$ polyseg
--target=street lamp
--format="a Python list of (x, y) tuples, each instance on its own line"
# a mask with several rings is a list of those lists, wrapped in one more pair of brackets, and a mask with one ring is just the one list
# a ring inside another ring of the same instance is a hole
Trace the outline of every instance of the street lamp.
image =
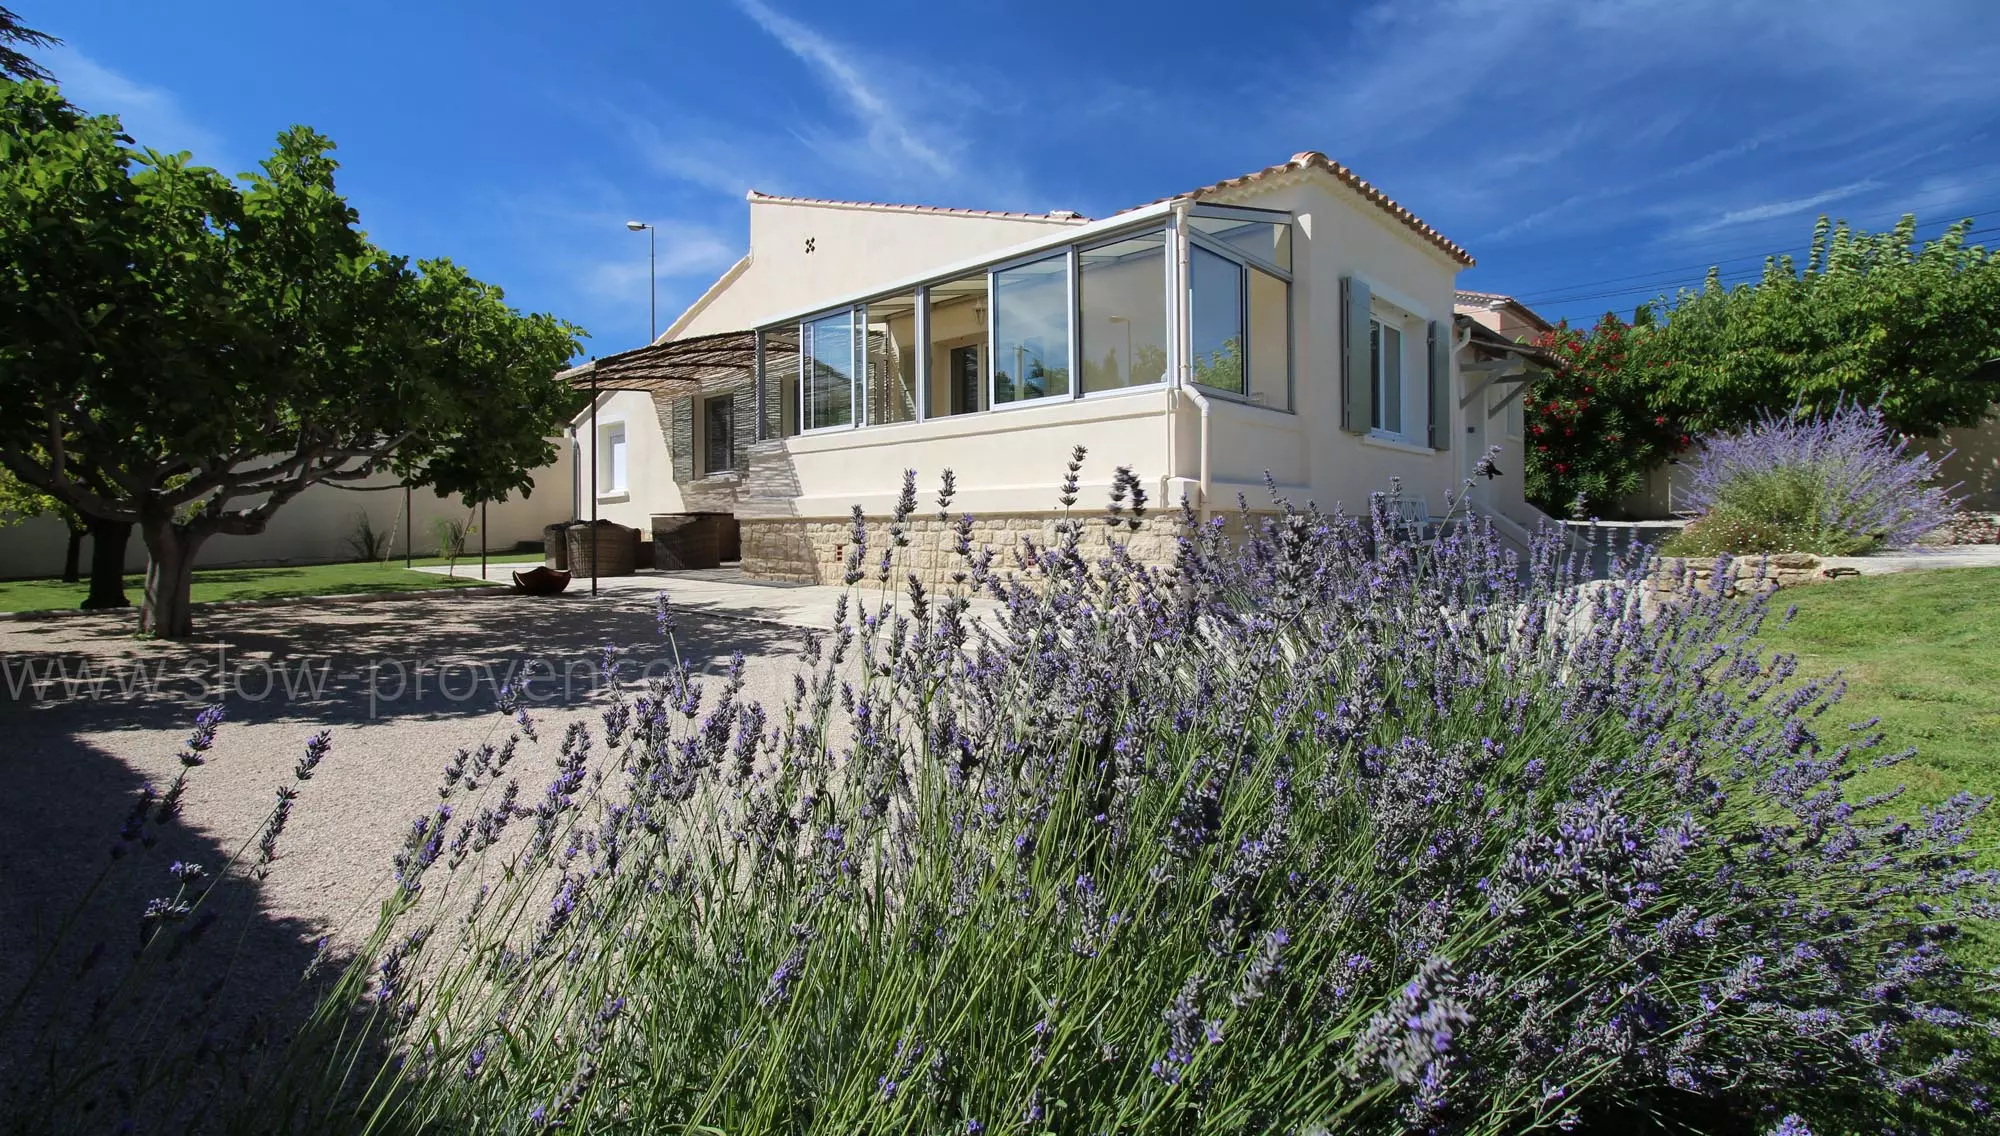
[(656, 245), (657, 231), (654, 225), (636, 220), (630, 220), (625, 224), (628, 230), (634, 232), (647, 232), (649, 236), (649, 343), (657, 337), (657, 272)]

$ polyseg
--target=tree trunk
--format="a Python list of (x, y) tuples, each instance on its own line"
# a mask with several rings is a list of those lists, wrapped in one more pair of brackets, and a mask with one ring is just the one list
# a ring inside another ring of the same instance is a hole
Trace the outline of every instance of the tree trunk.
[(92, 518), (87, 521), (92, 547), (90, 591), (80, 606), (86, 610), (129, 607), (130, 603), (124, 591), (124, 559), (133, 524)]
[(81, 575), (80, 565), (82, 541), (89, 531), (85, 524), (66, 522), (67, 540), (61, 579), (63, 583), (80, 583)]
[(192, 635), (190, 596), (193, 561), (201, 545), (209, 534), (190, 531), (168, 520), (146, 522), (143, 533), (149, 556), (139, 631), (170, 639), (188, 638)]

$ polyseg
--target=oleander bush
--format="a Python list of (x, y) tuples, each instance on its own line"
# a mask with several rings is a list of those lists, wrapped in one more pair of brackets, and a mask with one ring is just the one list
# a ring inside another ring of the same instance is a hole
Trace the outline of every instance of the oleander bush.
[(1668, 554), (1700, 556), (1795, 551), (1827, 555), (1857, 555), (1881, 547), (1904, 547), (1949, 521), (1956, 506), (1950, 490), (1939, 485), (1942, 464), (1925, 453), (1909, 454), (1907, 441), (1891, 433), (1878, 408), (1842, 401), (1830, 413), (1801, 416), (1765, 415), (1745, 430), (1706, 437), (1695, 458), (1685, 501), (1694, 521), (1666, 545)]
[[(1399, 529), (1393, 500), (1356, 517), (1285, 506), (1241, 522), (1189, 513), (1171, 570), (1133, 563), (1118, 541), (1146, 512), (1138, 480), (1121, 468), (1107, 513), (1071, 512), (1052, 544), (988, 550), (958, 518), (959, 586), (934, 593), (904, 568), (914, 474), (878, 548), (858, 511), (838, 623), (809, 639), (789, 698), (769, 708), (743, 699), (741, 660), (721, 679), (677, 673), (612, 693), (599, 722), (540, 737), (531, 706), (509, 701), (509, 737), (451, 759), (438, 805), (410, 826), (381, 922), (275, 1075), (231, 1123), (242, 1132), (1514, 1133), (1541, 1127), (1718, 1133), (1960, 1131), (1987, 1122), (1985, 981), (1953, 953), (1965, 924), (1990, 917), (1997, 884), (1961, 844), (1982, 799), (1904, 811), (1893, 793), (1855, 800), (1843, 788), (1856, 771), (1897, 761), (1870, 724), (1841, 721), (1837, 679), (1795, 679), (1793, 659), (1754, 647), (1765, 603), (1697, 587), (1659, 608), (1641, 562), (1589, 583), (1556, 532), (1517, 558), (1484, 523), (1460, 515), (1433, 544)], [(508, 778), (506, 763), (537, 744), (560, 750), (556, 777), (540, 790)]]

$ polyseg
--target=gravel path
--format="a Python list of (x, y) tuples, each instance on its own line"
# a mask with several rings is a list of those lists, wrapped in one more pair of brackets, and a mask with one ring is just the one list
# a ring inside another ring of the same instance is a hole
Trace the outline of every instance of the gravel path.
[[(252, 1033), (281, 1027), (303, 1000), (297, 979), (323, 934), (337, 945), (370, 927), (408, 824), (434, 806), (441, 767), (458, 747), (505, 740), (509, 724), (493, 712), (495, 686), (511, 679), (535, 697), (542, 747), (525, 746), (513, 768), (526, 801), (539, 794), (568, 720), (595, 717), (592, 667), (602, 643), (625, 644), (627, 677), (672, 658), (655, 630), (651, 594), (634, 589), (587, 600), (444, 593), (394, 601), (197, 609), (198, 641), (173, 645), (133, 639), (129, 612), (0, 624), (0, 767), (11, 797), (0, 825), (0, 860), (11, 868), (0, 894), (0, 1012), (4, 1010), (82, 894), (103, 876), (83, 916), (36, 984), (30, 1007), (0, 1039), (0, 1070), (39, 1046), (22, 1022), (76, 1017), (135, 944), (146, 899), (174, 892), (165, 866), (180, 859), (217, 869), (257, 834), (309, 735), (331, 729), (333, 749), (298, 801), (268, 880), (224, 883), (204, 905), (220, 916), (195, 948), (170, 961), (181, 1002), (196, 1005), (226, 968), (233, 1004), (222, 1025)], [(747, 657), (745, 696), (779, 705), (791, 680), (798, 628), (691, 611), (679, 616), (678, 646), (698, 669), (719, 670), (736, 651)], [(181, 824), (114, 862), (108, 852), (143, 783), (167, 784), (197, 709), (219, 698), (227, 713), (206, 765), (194, 771)]]

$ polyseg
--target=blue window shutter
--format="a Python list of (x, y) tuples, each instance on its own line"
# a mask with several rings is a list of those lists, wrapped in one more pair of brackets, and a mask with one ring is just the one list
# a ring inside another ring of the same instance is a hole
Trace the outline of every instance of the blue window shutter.
[(1450, 450), (1451, 422), (1450, 373), (1451, 369), (1450, 337), (1441, 321), (1432, 320), (1429, 325), (1429, 383), (1428, 387), (1429, 421), (1429, 445), (1436, 450)]
[(1341, 429), (1354, 433), (1367, 433), (1373, 417), (1373, 380), (1369, 333), (1371, 309), (1371, 290), (1365, 281), (1352, 277), (1342, 277), (1341, 289)]

